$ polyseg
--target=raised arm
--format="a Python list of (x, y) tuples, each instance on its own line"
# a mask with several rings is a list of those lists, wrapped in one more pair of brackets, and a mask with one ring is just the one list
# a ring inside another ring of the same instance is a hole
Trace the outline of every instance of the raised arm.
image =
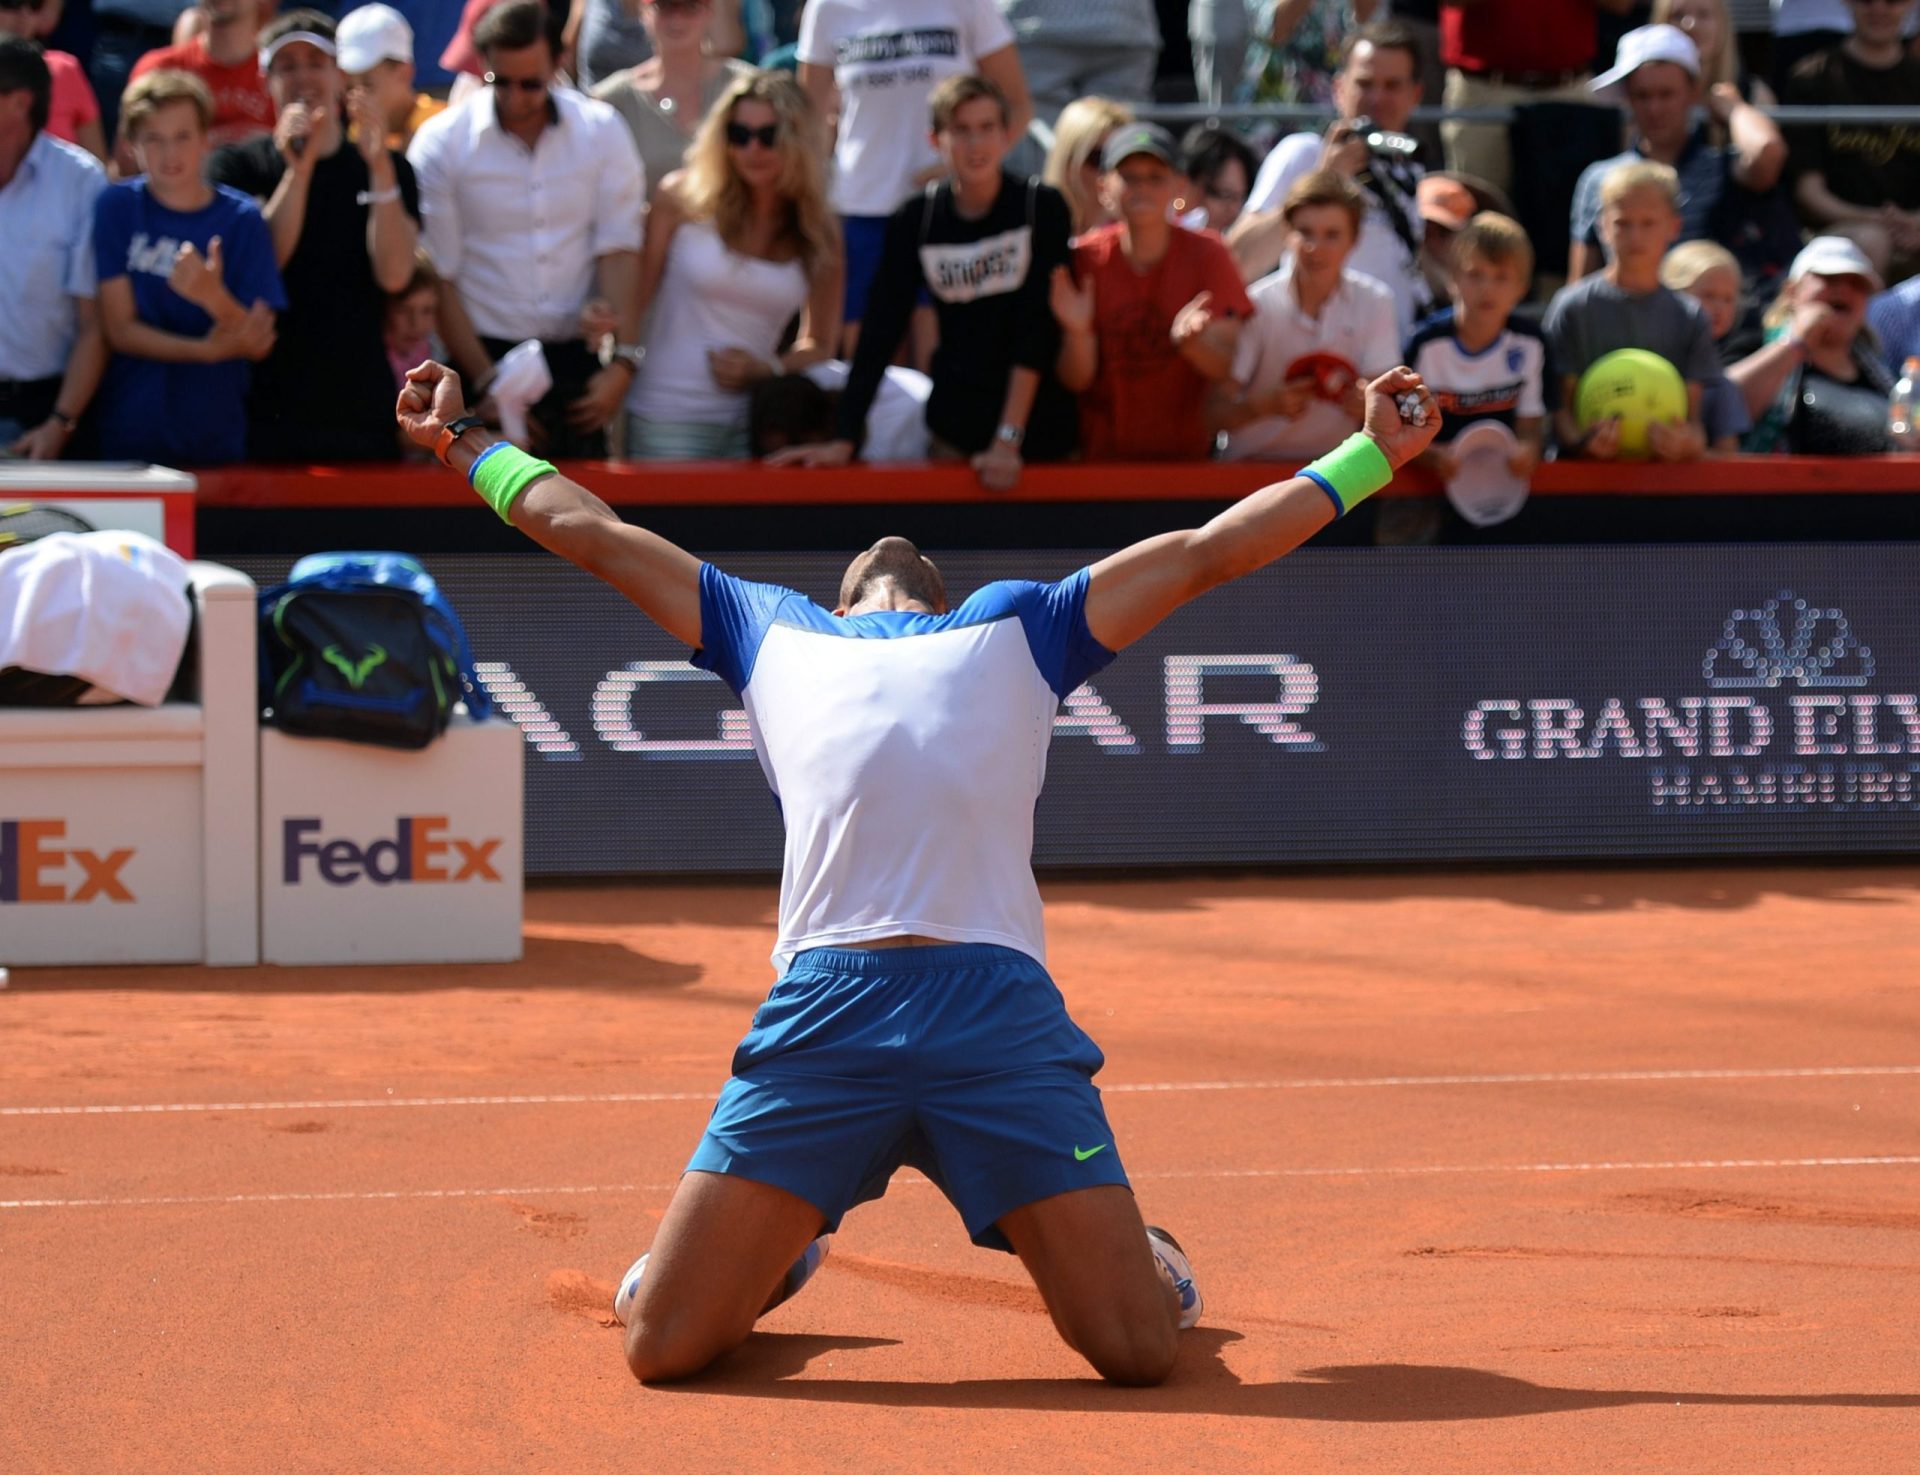
[[(701, 645), (699, 560), (658, 535), (622, 521), (603, 501), (549, 467), (515, 496), (501, 515), (539, 544), (615, 587), (669, 634), (691, 646)], [(430, 361), (410, 371), (395, 412), (402, 431), (417, 444), (437, 451), (442, 430), (467, 414), (459, 377), (447, 366)], [(457, 436), (447, 453), (447, 465), (464, 476), (499, 437), (482, 426)], [(500, 459), (519, 457), (523, 467), (532, 459), (509, 445), (495, 454)]]
[[(1306, 473), (1256, 491), (1199, 528), (1155, 536), (1110, 556), (1091, 567), (1085, 614), (1091, 634), (1108, 649), (1116, 651), (1140, 638), (1176, 609), (1214, 587), (1251, 572), (1290, 551), (1332, 521), (1341, 510), (1321, 484)], [(1367, 386), (1364, 428), (1341, 451), (1315, 465), (1357, 452), (1363, 475), (1366, 461), (1396, 469), (1425, 449), (1439, 428), (1440, 413), (1418, 374), (1399, 366)], [(1402, 421), (1396, 397), (1417, 392), (1425, 417), (1419, 426)], [(1378, 488), (1382, 475), (1369, 484), (1351, 487), (1348, 505)]]

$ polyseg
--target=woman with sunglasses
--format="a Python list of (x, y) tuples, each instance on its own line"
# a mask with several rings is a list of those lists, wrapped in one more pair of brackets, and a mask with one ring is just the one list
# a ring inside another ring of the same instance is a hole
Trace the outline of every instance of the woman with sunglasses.
[(696, 128), (729, 86), (754, 70), (747, 63), (714, 54), (709, 38), (712, 0), (641, 0), (640, 15), (654, 54), (637, 65), (607, 77), (592, 89), (592, 96), (611, 105), (630, 129), (644, 163), (651, 196), (665, 177), (681, 167)]
[[(754, 72), (734, 82), (706, 117), (688, 152), (686, 168), (663, 179), (649, 216), (640, 287), (641, 312), (652, 306), (642, 367), (628, 399), (628, 454), (636, 460), (747, 458), (749, 392), (762, 379), (795, 371), (829, 356), (839, 331), (843, 285), (839, 231), (825, 195), (821, 160), (812, 147), (818, 123), (804, 92), (784, 73)], [(802, 314), (799, 336), (785, 354), (776, 352), (795, 313)]]

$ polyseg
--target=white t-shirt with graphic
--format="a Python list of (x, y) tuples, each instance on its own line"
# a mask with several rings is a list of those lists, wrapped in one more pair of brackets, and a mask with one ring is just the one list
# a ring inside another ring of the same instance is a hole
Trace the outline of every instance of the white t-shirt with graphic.
[(935, 85), (949, 76), (974, 72), (979, 58), (1013, 45), (1013, 33), (993, 0), (810, 0), (802, 17), (797, 53), (800, 62), (832, 67), (841, 99), (831, 203), (842, 216), (887, 216), (915, 189), (914, 174), (938, 161), (929, 139), (928, 97)]

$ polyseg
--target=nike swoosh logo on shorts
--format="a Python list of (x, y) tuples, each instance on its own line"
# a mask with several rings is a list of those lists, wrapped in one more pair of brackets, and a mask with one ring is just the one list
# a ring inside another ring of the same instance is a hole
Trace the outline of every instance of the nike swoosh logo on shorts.
[(1083, 1150), (1075, 1146), (1074, 1155), (1077, 1161), (1083, 1162), (1105, 1150), (1111, 1144), (1101, 1144), (1091, 1149)]

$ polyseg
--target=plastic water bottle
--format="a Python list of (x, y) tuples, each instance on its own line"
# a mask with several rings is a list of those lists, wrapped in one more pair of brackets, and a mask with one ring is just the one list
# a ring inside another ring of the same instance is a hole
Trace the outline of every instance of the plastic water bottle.
[(1920, 452), (1920, 355), (1905, 359), (1902, 374), (1890, 394), (1888, 414), (1889, 435), (1894, 449), (1901, 452)]

